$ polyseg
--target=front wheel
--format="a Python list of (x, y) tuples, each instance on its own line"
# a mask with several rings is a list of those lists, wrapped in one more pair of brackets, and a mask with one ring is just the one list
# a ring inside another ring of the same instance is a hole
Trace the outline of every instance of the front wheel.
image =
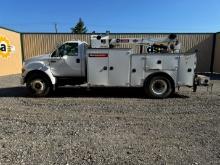
[(51, 84), (47, 78), (43, 77), (35, 76), (31, 76), (27, 81), (26, 85), (29, 92), (31, 96), (38, 97), (43, 97), (48, 95), (51, 89)]
[(149, 80), (145, 82), (144, 86), (144, 90), (146, 95), (151, 98), (166, 98), (170, 96), (173, 92), (174, 91), (174, 87), (173, 87), (170, 79), (165, 76), (155, 76), (153, 77)]

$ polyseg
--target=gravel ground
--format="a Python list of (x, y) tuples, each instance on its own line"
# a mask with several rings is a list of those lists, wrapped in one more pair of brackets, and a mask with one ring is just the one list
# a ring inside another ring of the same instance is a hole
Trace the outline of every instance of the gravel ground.
[(197, 93), (194, 93), (189, 89), (184, 88), (172, 98), (162, 100), (148, 99), (144, 99), (142, 93), (139, 89), (92, 89), (90, 92), (83, 88), (70, 88), (60, 89), (57, 93), (50, 97), (46, 98), (28, 98), (24, 87), (19, 85), (19, 75), (14, 76), (0, 77), (0, 164), (76, 164), (160, 164), (190, 164), (194, 165), (201, 164), (220, 164), (220, 81), (214, 81), (213, 93), (207, 92), (205, 88), (199, 88)]

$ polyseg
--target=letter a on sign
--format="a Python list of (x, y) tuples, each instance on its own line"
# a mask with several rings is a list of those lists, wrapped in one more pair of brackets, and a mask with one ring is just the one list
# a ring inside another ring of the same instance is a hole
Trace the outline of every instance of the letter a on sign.
[(6, 45), (5, 44), (1, 44), (0, 46), (0, 50), (6, 52)]

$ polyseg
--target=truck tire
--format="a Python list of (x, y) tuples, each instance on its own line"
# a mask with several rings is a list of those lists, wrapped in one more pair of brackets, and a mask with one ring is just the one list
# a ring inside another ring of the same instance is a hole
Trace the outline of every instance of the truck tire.
[(174, 93), (175, 90), (173, 86), (172, 85), (171, 80), (165, 76), (161, 75), (162, 76), (158, 75), (151, 78), (147, 81), (145, 82), (144, 87), (144, 91), (147, 96), (151, 98), (154, 98), (161, 99), (169, 97), (170, 95)]
[(26, 86), (28, 90), (30, 95), (34, 97), (43, 97), (48, 95), (52, 88), (52, 86), (49, 79), (44, 76), (34, 75), (32, 75), (27, 79)]

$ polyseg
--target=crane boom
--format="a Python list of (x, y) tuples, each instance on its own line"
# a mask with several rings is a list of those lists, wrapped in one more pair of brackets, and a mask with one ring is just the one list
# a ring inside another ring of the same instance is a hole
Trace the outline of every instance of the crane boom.
[(164, 38), (128, 38), (116, 39), (112, 39), (110, 43), (111, 44), (127, 43), (130, 44), (141, 44), (152, 45), (156, 43), (163, 43), (174, 42), (174, 40), (172, 40), (166, 37), (162, 37)]
[(108, 39), (111, 37), (107, 36), (91, 35), (91, 47), (94, 48), (108, 48), (113, 47), (120, 44), (130, 44), (147, 46), (147, 52), (150, 53), (179, 53), (180, 51), (181, 45), (177, 39), (177, 37), (175, 34), (171, 34), (166, 37), (158, 38), (118, 38)]

